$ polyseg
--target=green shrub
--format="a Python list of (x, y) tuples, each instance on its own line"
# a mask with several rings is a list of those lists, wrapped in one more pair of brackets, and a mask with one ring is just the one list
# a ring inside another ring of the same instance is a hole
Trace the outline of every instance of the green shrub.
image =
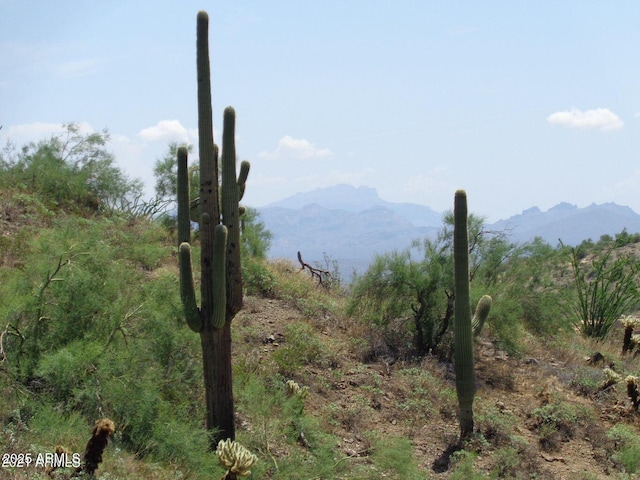
[(325, 355), (323, 346), (316, 333), (311, 326), (305, 323), (301, 322), (287, 325), (284, 332), (284, 340), (274, 353), (273, 357), (281, 372), (286, 375), (298, 371), (302, 366), (320, 362), (324, 359)]
[(461, 450), (453, 454), (451, 460), (451, 473), (448, 478), (451, 480), (487, 480), (491, 478), (483, 474), (475, 472), (473, 468), (473, 464), (478, 454), (476, 454)]
[(423, 478), (419, 473), (418, 467), (413, 460), (413, 448), (409, 439), (402, 437), (385, 436), (374, 441), (371, 458), (377, 470), (384, 473), (384, 477), (402, 480), (407, 480)]
[(512, 437), (517, 425), (517, 419), (513, 413), (493, 407), (485, 408), (480, 407), (476, 415), (476, 424), (477, 428), (488, 442), (494, 446), (499, 447), (509, 447), (512, 443)]
[(217, 463), (214, 455), (208, 451), (209, 439), (206, 430), (195, 425), (191, 422), (185, 422), (183, 418), (165, 418), (159, 417), (152, 427), (153, 450), (152, 457), (160, 461), (180, 465), (184, 468), (191, 470), (200, 471), (212, 470)]
[(276, 281), (275, 277), (269, 268), (267, 262), (249, 257), (242, 262), (242, 272), (246, 294), (269, 298), (273, 298), (276, 288)]
[(522, 312), (522, 307), (517, 298), (513, 298), (501, 296), (494, 299), (490, 317), (489, 330), (496, 338), (499, 347), (510, 355), (517, 356), (521, 353), (524, 335), (524, 331), (521, 320)]
[(637, 473), (640, 466), (640, 440), (637, 431), (631, 426), (622, 424), (618, 424), (607, 431), (607, 437), (615, 443), (615, 452), (612, 457), (613, 460), (624, 468), (626, 473), (633, 474)]
[(66, 413), (48, 403), (43, 403), (37, 404), (33, 417), (28, 422), (30, 433), (37, 439), (38, 445), (38, 450), (44, 452), (52, 451), (56, 444), (62, 445), (73, 451), (82, 453), (90, 431), (91, 426), (93, 422), (88, 422), (78, 414), (74, 412)]
[(43, 356), (36, 371), (37, 376), (42, 377), (46, 391), (52, 395), (55, 400), (62, 400), (69, 404), (73, 403), (73, 392), (84, 384), (96, 372), (103, 350), (103, 346), (94, 342), (75, 341), (56, 351)]
[(593, 414), (586, 407), (578, 405), (573, 405), (566, 402), (560, 402), (556, 403), (551, 403), (535, 409), (531, 412), (531, 417), (538, 433), (541, 445), (545, 450), (550, 451), (556, 450), (560, 447), (560, 443), (573, 439), (578, 429), (593, 421)]
[(570, 386), (583, 396), (589, 397), (594, 394), (603, 386), (605, 379), (602, 370), (591, 367), (583, 366), (578, 366), (573, 373), (573, 377), (570, 381)]

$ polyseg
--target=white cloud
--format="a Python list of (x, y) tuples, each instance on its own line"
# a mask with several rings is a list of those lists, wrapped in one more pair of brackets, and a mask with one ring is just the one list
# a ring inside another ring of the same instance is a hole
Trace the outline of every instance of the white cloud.
[(285, 135), (278, 143), (278, 145), (275, 151), (271, 153), (267, 152), (262, 152), (258, 155), (263, 158), (268, 158), (272, 159), (285, 157), (289, 158), (308, 159), (326, 158), (331, 156), (332, 154), (331, 150), (327, 148), (320, 148), (305, 139), (295, 139), (288, 135)]
[(149, 142), (162, 142), (166, 143), (173, 142), (182, 142), (189, 143), (193, 138), (197, 138), (197, 132), (192, 130), (188, 130), (177, 120), (161, 120), (157, 125), (143, 129), (137, 134), (143, 140)]
[(547, 117), (547, 122), (553, 125), (558, 125), (573, 128), (580, 128), (582, 129), (595, 128), (605, 131), (618, 129), (623, 127), (624, 123), (617, 115), (607, 108), (598, 108), (584, 111), (574, 108), (567, 111), (562, 111), (556, 112)]

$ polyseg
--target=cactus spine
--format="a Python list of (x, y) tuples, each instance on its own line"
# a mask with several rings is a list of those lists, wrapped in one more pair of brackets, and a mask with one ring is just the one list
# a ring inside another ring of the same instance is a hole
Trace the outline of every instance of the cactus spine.
[(455, 192), (454, 207), (454, 282), (455, 295), (454, 302), (454, 366), (459, 407), (460, 438), (461, 442), (467, 439), (471, 436), (474, 427), (473, 412), (473, 404), (475, 387), (473, 340), (470, 308), (469, 287), (469, 267), (468, 244), (467, 215), (467, 199), (465, 190), (459, 190)]
[[(187, 148), (179, 148), (177, 180), (180, 292), (187, 324), (190, 329), (200, 334), (202, 346), (207, 418), (207, 429), (216, 433), (211, 440), (212, 449), (223, 439), (235, 439), (231, 360), (231, 321), (242, 306), (242, 285), (240, 255), (240, 208), (238, 203), (242, 196), (249, 170), (249, 162), (242, 162), (239, 178), (236, 179), (235, 126), (235, 110), (229, 106), (224, 110), (223, 147), (220, 169), (218, 158), (218, 151), (213, 138), (210, 74), (208, 47), (208, 14), (202, 11), (197, 14), (197, 48), (198, 116), (200, 162), (200, 191), (196, 209), (190, 200)], [(196, 211), (200, 228), (201, 258), (201, 306), (197, 305), (192, 268), (190, 218)]]

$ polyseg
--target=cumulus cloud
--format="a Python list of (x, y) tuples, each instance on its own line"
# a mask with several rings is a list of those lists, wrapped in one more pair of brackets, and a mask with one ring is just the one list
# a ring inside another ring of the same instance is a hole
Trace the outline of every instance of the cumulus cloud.
[(189, 143), (190, 139), (197, 137), (197, 132), (187, 130), (178, 120), (161, 120), (157, 125), (143, 129), (137, 135), (143, 140), (147, 142), (163, 142), (167, 143), (172, 142), (182, 142)]
[(594, 128), (606, 131), (618, 129), (623, 127), (624, 123), (617, 115), (607, 108), (598, 108), (584, 111), (574, 108), (567, 111), (559, 111), (552, 114), (547, 117), (548, 123), (573, 128), (587, 129)]
[(288, 158), (309, 159), (327, 158), (333, 154), (329, 148), (320, 148), (305, 139), (295, 139), (288, 135), (286, 135), (278, 142), (278, 146), (274, 152), (262, 152), (258, 155), (263, 158), (280, 158), (284, 157)]

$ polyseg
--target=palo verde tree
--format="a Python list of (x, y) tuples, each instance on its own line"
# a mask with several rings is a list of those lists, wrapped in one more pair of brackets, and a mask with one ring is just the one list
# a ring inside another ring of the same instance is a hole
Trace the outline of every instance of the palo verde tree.
[(35, 196), (48, 208), (54, 211), (61, 210), (76, 213), (106, 213), (128, 200), (140, 197), (143, 189), (141, 181), (129, 179), (115, 164), (115, 157), (105, 148), (110, 138), (107, 129), (100, 132), (87, 132), (78, 123), (62, 124), (62, 131), (46, 139), (24, 145), (18, 152), (9, 147), (0, 154), (0, 188), (7, 189), (16, 187)]
[[(436, 238), (426, 238), (421, 241), (415, 241), (410, 249), (377, 255), (366, 273), (355, 281), (347, 308), (349, 314), (359, 317), (378, 328), (384, 335), (388, 335), (387, 342), (393, 347), (398, 329), (392, 327), (400, 322), (412, 337), (413, 351), (419, 356), (432, 353), (448, 356), (448, 349), (442, 348), (445, 335), (450, 332), (454, 309), (453, 246), (453, 214), (447, 214), (441, 231)], [(484, 226), (484, 218), (471, 214), (468, 216), (470, 277), (486, 288), (490, 287), (504, 267), (504, 263), (517, 249), (506, 240), (505, 232), (490, 232)]]
[(199, 221), (201, 252), (201, 306), (197, 306), (191, 262), (191, 209), (187, 161), (188, 151), (184, 146), (178, 149), (177, 189), (178, 203), (178, 228), (181, 295), (188, 327), (200, 334), (202, 348), (207, 417), (206, 422), (207, 429), (212, 432), (211, 446), (214, 450), (219, 440), (235, 438), (231, 354), (231, 321), (242, 306), (242, 283), (240, 253), (240, 213), (239, 202), (243, 194), (249, 167), (249, 162), (241, 162), (240, 175), (236, 177), (235, 126), (235, 110), (228, 106), (224, 112), (221, 166), (218, 162), (218, 150), (214, 143), (213, 132), (209, 56), (208, 49), (208, 14), (202, 11), (197, 14), (197, 53), (199, 157), (200, 171)]
[[(193, 145), (187, 144), (180, 144), (177, 142), (170, 142), (168, 146), (167, 152), (162, 158), (157, 160), (154, 166), (155, 187), (156, 197), (168, 201), (175, 202), (177, 195), (177, 167), (176, 160), (178, 153), (178, 149), (182, 146), (186, 148), (189, 154), (193, 151)], [(198, 197), (199, 181), (198, 164), (189, 165), (190, 193), (190, 198), (193, 200)]]

